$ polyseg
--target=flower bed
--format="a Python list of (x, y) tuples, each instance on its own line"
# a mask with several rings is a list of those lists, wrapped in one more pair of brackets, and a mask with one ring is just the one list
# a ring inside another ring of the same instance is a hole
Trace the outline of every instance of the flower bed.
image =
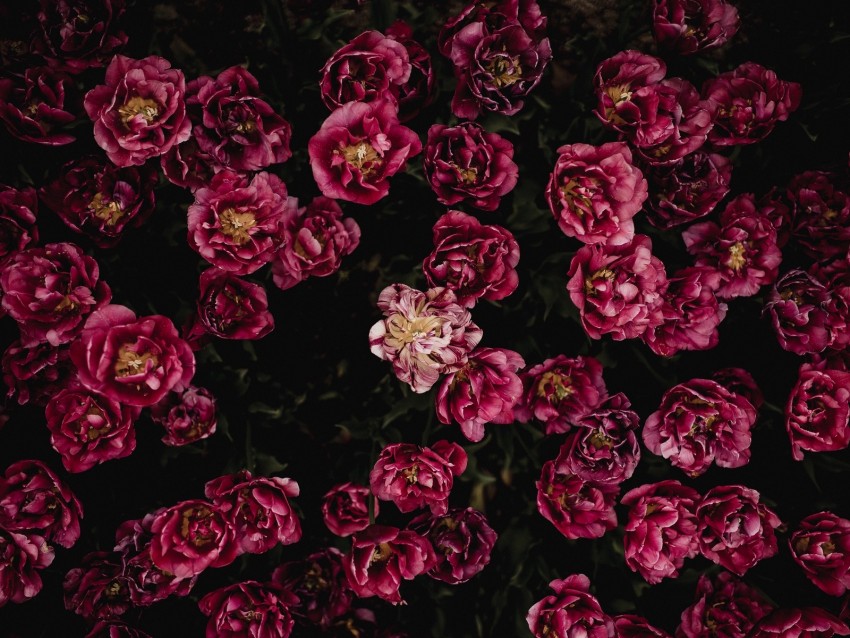
[(5, 403), (0, 407), (0, 632), (5, 636), (538, 636), (826, 636), (850, 634), (850, 507), (845, 488), (850, 472), (850, 230), (850, 95), (833, 66), (850, 53), (850, 24), (817, 5), (779, 11), (755, 0), (404, 2), (346, 0), (147, 3), (118, 0), (17, 1), (0, 6), (0, 322)]

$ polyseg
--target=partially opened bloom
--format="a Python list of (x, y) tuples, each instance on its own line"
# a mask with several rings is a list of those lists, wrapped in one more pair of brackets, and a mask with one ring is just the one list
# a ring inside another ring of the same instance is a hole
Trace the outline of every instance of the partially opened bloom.
[(850, 585), (850, 520), (840, 517), (829, 511), (822, 511), (808, 516), (802, 520), (788, 541), (792, 556), (809, 580), (828, 595), (842, 596)]
[(398, 379), (409, 384), (413, 391), (419, 393), (425, 392), (437, 382), (439, 376), (459, 369), (466, 361), (468, 353), (479, 343), (483, 333), (480, 328), (472, 322), (470, 313), (457, 304), (455, 294), (447, 288), (432, 288), (425, 292), (418, 291), (403, 284), (394, 284), (384, 289), (379, 295), (378, 306), (386, 318), (373, 325), (369, 333), (370, 351), (381, 359), (390, 361)]
[(0, 527), (0, 609), (9, 602), (20, 603), (30, 599), (37, 595), (42, 590), (42, 581), (38, 571), (47, 567), (52, 563), (55, 556), (53, 549), (49, 546), (43, 537), (32, 533), (26, 534), (17, 533)]
[(124, 573), (123, 562), (120, 557), (109, 552), (90, 552), (83, 557), (81, 566), (73, 568), (67, 572), (62, 584), (64, 592), (64, 605), (66, 610), (71, 611), (90, 621), (103, 618), (118, 618), (129, 610), (132, 605), (130, 598), (130, 580)]
[(211, 267), (202, 272), (199, 281), (199, 294), (196, 313), (186, 331), (188, 341), (195, 347), (202, 345), (212, 337), (227, 339), (237, 339), (254, 340), (263, 338), (274, 329), (274, 318), (268, 308), (268, 300), (265, 288), (260, 284), (249, 281), (219, 268)]
[(696, 510), (698, 526), (697, 536), (700, 553), (708, 559), (741, 576), (761, 560), (775, 555), (779, 551), (774, 529), (780, 526), (781, 521), (777, 515), (759, 500), (761, 495), (755, 490), (742, 485), (721, 485), (713, 488), (704, 495)]
[(89, 68), (102, 67), (111, 56), (126, 45), (128, 38), (121, 25), (125, 11), (125, 0), (63, 0), (59, 2), (41, 0), (38, 15), (39, 33), (33, 44), (37, 51), (47, 59), (49, 64), (66, 69), (75, 75)]
[(661, 321), (660, 312), (667, 283), (667, 278), (663, 262), (652, 254), (651, 240), (646, 235), (637, 235), (628, 243), (614, 246), (606, 245), (587, 245), (577, 251), (570, 264), (567, 287), (572, 302), (578, 307), (582, 325), (590, 338), (599, 339), (605, 334), (611, 334), (614, 341), (638, 337)]
[(12, 136), (27, 142), (55, 146), (70, 144), (75, 140), (74, 136), (61, 130), (64, 126), (74, 122), (76, 118), (69, 103), (72, 99), (66, 98), (66, 90), (73, 87), (73, 83), (69, 75), (44, 67), (29, 67), (21, 74), (11, 74), (0, 78), (0, 120)]
[(606, 127), (621, 133), (635, 149), (639, 157), (651, 165), (671, 164), (696, 151), (703, 145), (713, 125), (708, 105), (690, 83), (680, 78), (664, 78), (667, 68), (660, 59), (628, 49), (605, 60), (598, 67), (594, 78), (597, 100), (596, 114)]
[(46, 541), (54, 542), (67, 548), (72, 547), (80, 537), (80, 520), (83, 516), (82, 505), (70, 489), (46, 464), (36, 460), (21, 460), (7, 467), (0, 481), (0, 528), (25, 534), (36, 533)]
[(354, 535), (350, 552), (344, 557), (344, 568), (349, 584), (356, 595), (360, 597), (377, 596), (394, 604), (404, 603), (399, 590), (402, 580), (410, 580), (432, 568), (436, 560), (434, 550), (428, 540), (415, 532), (382, 525), (372, 525), (365, 530)]
[(715, 146), (723, 146), (755, 143), (766, 137), (778, 122), (785, 121), (799, 106), (802, 92), (800, 84), (779, 79), (775, 72), (753, 62), (745, 62), (735, 69), (708, 80), (703, 87), (702, 94), (710, 106), (711, 115), (714, 125), (709, 134), (709, 140)]
[(773, 283), (776, 279), (782, 258), (781, 252), (777, 245), (776, 230), (766, 215), (762, 214), (752, 194), (743, 194), (729, 202), (721, 215), (719, 226), (712, 222), (704, 222), (692, 225), (683, 232), (682, 236), (688, 252), (696, 257), (696, 265), (710, 268), (719, 273), (721, 279), (716, 288), (717, 296), (724, 299), (757, 294), (761, 286)]
[(617, 527), (617, 522), (614, 508), (620, 485), (588, 482), (565, 470), (561, 471), (555, 461), (549, 461), (544, 464), (540, 478), (537, 482), (537, 511), (554, 525), (568, 539), (587, 538), (601, 538), (607, 532)]
[(528, 422), (533, 418), (545, 424), (547, 434), (567, 432), (576, 421), (599, 407), (608, 395), (602, 375), (602, 365), (593, 357), (580, 356), (573, 358), (562, 355), (558, 355), (521, 373), (523, 384), (523, 394), (514, 409), (515, 416), (519, 421)]
[(634, 237), (634, 224), (632, 219), (640, 210), (647, 197), (647, 182), (640, 169), (634, 165), (631, 151), (624, 142), (611, 142), (598, 146), (580, 143), (561, 146), (557, 151), (559, 155), (546, 188), (547, 202), (560, 229), (568, 236), (588, 244), (606, 243), (612, 245), (627, 243)]
[(736, 7), (725, 0), (655, 0), (653, 14), (653, 32), (659, 48), (683, 55), (688, 55), (722, 46), (735, 35), (740, 25), (740, 19)]
[(321, 192), (327, 197), (366, 205), (375, 203), (389, 193), (389, 178), (404, 168), (407, 160), (421, 151), (422, 145), (415, 132), (399, 123), (395, 105), (386, 99), (369, 103), (350, 102), (335, 110), (323, 123), (320, 129), (309, 141), (308, 150), (314, 178)]
[(300, 495), (299, 484), (292, 479), (280, 477), (254, 477), (246, 469), (235, 474), (222, 476), (205, 483), (205, 496), (212, 501), (235, 531), (240, 552), (259, 554), (266, 552), (278, 544), (293, 544), (302, 538), (300, 521), (289, 500)]
[(55, 394), (58, 390), (64, 388), (76, 374), (73, 365), (70, 361), (68, 346), (53, 347), (47, 341), (25, 349), (17, 339), (4, 352), (0, 361), (4, 383), (8, 389), (6, 397), (15, 399), (18, 404), (23, 405), (30, 402), (40, 406), (45, 405)]
[(497, 540), (497, 534), (490, 526), (485, 516), (472, 507), (464, 509), (453, 509), (441, 516), (424, 514), (410, 523), (414, 529), (421, 529), (435, 548), (436, 564), (427, 572), (430, 577), (453, 585), (465, 582), (479, 573), (489, 564), (492, 550)]
[(424, 447), (403, 443), (386, 445), (370, 473), (370, 486), (373, 494), (379, 499), (394, 502), (402, 513), (429, 506), (432, 514), (441, 515), (447, 511), (449, 497), (455, 478), (465, 471), (468, 456), (461, 446), (445, 441), (439, 441), (431, 447)]
[(636, 127), (644, 116), (641, 111), (643, 103), (652, 95), (652, 87), (666, 76), (666, 64), (659, 58), (633, 50), (626, 50), (602, 61), (597, 68), (594, 78), (594, 85), (597, 101), (595, 113), (604, 125), (621, 133), (625, 133)]
[(293, 610), (298, 602), (297, 597), (279, 584), (274, 582), (261, 583), (257, 581), (245, 581), (215, 590), (205, 595), (198, 603), (201, 612), (209, 617), (205, 634), (207, 638), (220, 638), (225, 637), (240, 638), (250, 636), (254, 638), (289, 638), (294, 626)]
[(549, 39), (545, 37), (546, 18), (542, 16), (536, 2), (525, 2), (521, 9), (516, 2), (504, 2), (490, 10), (480, 11), (474, 20), (467, 20), (471, 15), (469, 8), (445, 24), (440, 36), (440, 49), (453, 62), (457, 82), (452, 102), (452, 112), (460, 118), (475, 119), (485, 110), (510, 115), (517, 113), (524, 106), (524, 99), (539, 82), (543, 72), (553, 55)]
[(130, 599), (135, 606), (149, 606), (172, 595), (185, 596), (191, 591), (197, 580), (197, 574), (190, 576), (179, 576), (156, 565), (152, 559), (153, 523), (166, 508), (160, 508), (146, 514), (140, 519), (132, 519), (124, 522), (116, 529), (114, 552), (119, 555), (122, 563), (122, 586), (128, 587)]
[(134, 422), (140, 412), (139, 408), (121, 404), (117, 401), (83, 388), (65, 388), (55, 394), (45, 407), (45, 416), (52, 446), (61, 455), (63, 466), (70, 472), (83, 472), (103, 462), (128, 456), (135, 450), (136, 442)]
[(835, 329), (834, 318), (830, 310), (830, 293), (826, 287), (806, 272), (799, 269), (791, 269), (777, 280), (767, 296), (763, 312), (769, 315), (780, 345), (784, 349), (796, 354), (819, 353), (831, 345), (835, 338)]
[(320, 82), (321, 98), (331, 112), (349, 102), (371, 102), (376, 100), (389, 98), (397, 103), (402, 86), (410, 79), (412, 68), (407, 48), (399, 41), (375, 30), (370, 30), (362, 33), (340, 48), (329, 58), (321, 70), (322, 77)]
[(827, 257), (844, 257), (850, 247), (850, 193), (838, 175), (822, 171), (805, 171), (792, 179), (784, 193), (790, 206), (789, 217), (791, 235), (809, 256), (815, 259), (823, 259)]
[(753, 406), (757, 411), (764, 403), (764, 395), (753, 377), (748, 371), (742, 368), (732, 367), (717, 370), (711, 375), (712, 380), (716, 381), (729, 390), (734, 393), (745, 397)]
[(746, 638), (830, 638), (837, 635), (842, 636), (850, 635), (850, 627), (844, 622), (822, 609), (814, 607), (788, 608), (777, 609), (766, 616), (756, 624)]
[(465, 437), (474, 443), (484, 438), (484, 425), (491, 423), (504, 424), (514, 421), (514, 407), (522, 395), (523, 384), (516, 372), (526, 364), (519, 354), (510, 350), (497, 348), (478, 348), (469, 354), (466, 364), (456, 371), (446, 375), (440, 385), (436, 397), (436, 414), (441, 423), (448, 424), (458, 422)]
[(729, 192), (732, 172), (732, 164), (725, 156), (700, 150), (686, 156), (677, 162), (662, 166), (650, 166), (646, 173), (649, 184), (649, 192), (647, 220), (656, 227), (667, 229), (707, 216)]
[(676, 577), (685, 560), (697, 554), (697, 521), (694, 510), (701, 496), (693, 489), (673, 480), (666, 480), (652, 484), (646, 484), (631, 490), (622, 497), (621, 503), (629, 508), (625, 525), (623, 540), (626, 564), (631, 570), (639, 573), (648, 583), (655, 584), (668, 577)]
[[(363, 530), (369, 526), (369, 510), (368, 501), (371, 496), (369, 487), (346, 482), (335, 486), (325, 494), (322, 500), (322, 514), (325, 525), (335, 535), (345, 537)], [(376, 518), (379, 513), (379, 500), (373, 500), (373, 513)]]
[(195, 372), (195, 359), (189, 345), (180, 338), (172, 322), (161, 314), (138, 318), (129, 308), (117, 305), (107, 305), (91, 314), (87, 320), (79, 339), (72, 342), (70, 357), (77, 368), (78, 379), (85, 387), (119, 402), (134, 406), (149, 406), (159, 402), (170, 390), (180, 390), (188, 385)]
[(640, 117), (635, 126), (627, 130), (626, 137), (635, 148), (638, 155), (646, 162), (653, 165), (674, 163), (703, 146), (713, 126), (709, 104), (701, 98), (696, 88), (689, 82), (681, 78), (667, 78), (649, 87), (643, 101), (638, 102)]
[(2, 293), (2, 307), (19, 325), (21, 332), (21, 345), (29, 347), (45, 341), (54, 347), (69, 342), (79, 334), (88, 315), (111, 300), (111, 290), (99, 277), (99, 268), (95, 259), (84, 254), (78, 246), (70, 243), (56, 243), (19, 251), (0, 271), (0, 289)]
[(665, 392), (659, 408), (648, 417), (643, 430), (643, 440), (649, 450), (670, 460), (671, 464), (681, 469), (691, 476), (697, 476), (703, 473), (714, 463), (721, 467), (740, 467), (748, 463), (750, 458), (751, 430), (756, 422), (757, 412), (747, 398), (732, 392), (715, 381), (704, 379), (693, 379), (677, 385)]
[(329, 547), (313, 553), (300, 560), (286, 562), (277, 567), (272, 573), (272, 580), (279, 583), (298, 598), (298, 603), (292, 606), (297, 624), (305, 621), (317, 625), (323, 629), (329, 628), (335, 620), (349, 611), (354, 595), (349, 587), (343, 566), (344, 555), (334, 547)]
[(152, 539), (150, 549), (153, 564), (161, 570), (180, 578), (190, 578), (210, 567), (220, 567), (230, 564), (240, 552), (239, 542), (236, 538), (236, 530), (220, 508), (207, 501), (195, 499), (181, 502), (158, 513), (151, 523)]
[(237, 275), (246, 275), (254, 272), (273, 259), (283, 240), (283, 224), (287, 198), (287, 189), (283, 181), (272, 173), (260, 172), (249, 178), (228, 170), (215, 174), (208, 186), (195, 190), (195, 202), (189, 206), (187, 216), (189, 245), (212, 265)]
[(87, 235), (101, 248), (108, 248), (116, 245), (128, 228), (141, 226), (154, 210), (154, 187), (157, 181), (157, 172), (145, 166), (132, 166), (118, 167), (110, 162), (95, 156), (85, 156), (70, 161), (63, 165), (58, 176), (41, 188), (39, 194), (46, 206), (55, 212), (71, 231)]
[(139, 60), (132, 59), (122, 55), (115, 55), (106, 71), (105, 84), (95, 87), (86, 94), (84, 104), (87, 114), (94, 123), (94, 139), (114, 164), (121, 167), (142, 164), (149, 159), (164, 154), (173, 146), (187, 140), (191, 134), (191, 123), (186, 113), (186, 84), (182, 70), (172, 69), (169, 62), (162, 57), (152, 56)]
[(514, 148), (511, 142), (494, 133), (490, 133), (474, 122), (464, 122), (452, 127), (436, 123), (429, 128), (424, 153), (424, 170), (429, 183), (441, 203), (451, 207), (463, 201), (481, 210), (496, 211), (502, 197), (514, 189), (518, 179), (518, 166), (513, 162)]
[(648, 328), (641, 337), (653, 352), (661, 356), (671, 356), (681, 350), (706, 350), (715, 347), (719, 342), (718, 326), (724, 319), (728, 309), (726, 304), (718, 301), (716, 291), (720, 283), (720, 273), (707, 267), (696, 266), (677, 271), (669, 278), (660, 312), (661, 320), (656, 326)]
[(191, 385), (182, 391), (170, 393), (166, 398), (151, 407), (151, 419), (166, 429), (162, 440), (166, 445), (175, 446), (185, 445), (208, 437), (215, 433), (217, 424), (216, 413), (216, 401), (214, 396), (204, 388)]
[(215, 160), (212, 155), (200, 149), (195, 138), (190, 137), (187, 141), (173, 147), (160, 158), (160, 165), (165, 178), (173, 184), (189, 189), (193, 192), (202, 187), (207, 185), (214, 175), (225, 168)]
[(321, 277), (328, 276), (339, 270), (343, 257), (353, 252), (360, 243), (360, 227), (352, 217), (343, 217), (343, 212), (337, 201), (321, 196), (315, 198), (304, 208), (292, 202), (286, 207), (282, 229), (283, 233), (283, 243), (272, 262), (273, 281), (278, 288), (285, 290), (312, 276)]
[(285, 162), (291, 155), (290, 145), (291, 127), (267, 102), (260, 98), (259, 85), (255, 77), (242, 66), (234, 66), (221, 71), (216, 77), (202, 76), (190, 82), (187, 87), (186, 107), (193, 122), (192, 135), (202, 153), (208, 153), (214, 163), (238, 171), (249, 171), (262, 169), (274, 164)]
[(722, 571), (712, 578), (704, 574), (698, 579), (695, 602), (682, 612), (680, 624), (676, 631), (676, 638), (701, 638), (712, 635), (722, 638), (744, 638), (756, 622), (772, 611), (774, 607), (756, 590), (737, 577), (726, 571)]
[(818, 452), (843, 450), (850, 445), (850, 372), (822, 365), (804, 364), (800, 367), (797, 381), (790, 393), (785, 410), (786, 416), (786, 428), (791, 444), (793, 457), (797, 460), (803, 460), (803, 451)]
[(457, 210), (451, 210), (437, 220), (433, 228), (434, 250), (423, 261), (423, 271), (430, 286), (445, 286), (455, 293), (458, 303), (471, 309), (479, 299), (500, 300), (515, 292), (519, 282), (516, 267), (519, 261), (519, 247), (513, 235), (509, 230), (497, 225), (483, 225), (474, 217)]
[(598, 600), (590, 592), (590, 581), (584, 574), (573, 574), (564, 579), (553, 580), (549, 585), (553, 592), (536, 603), (530, 608), (526, 618), (529, 629), (535, 638), (570, 638), (581, 636), (588, 638), (615, 638), (617, 634), (613, 619), (604, 613)]
[(556, 461), (558, 471), (573, 474), (585, 481), (598, 484), (618, 485), (632, 476), (640, 458), (640, 449), (636, 431), (640, 424), (640, 417), (630, 407), (630, 402), (621, 392), (610, 397), (593, 411), (577, 419), (562, 446)]

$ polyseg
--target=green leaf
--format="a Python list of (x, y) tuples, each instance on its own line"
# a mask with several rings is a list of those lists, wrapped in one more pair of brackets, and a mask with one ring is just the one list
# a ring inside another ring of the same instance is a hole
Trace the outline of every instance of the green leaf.
[(265, 476), (270, 476), (286, 469), (287, 465), (281, 462), (274, 456), (267, 453), (259, 452), (254, 455), (254, 460), (257, 468), (260, 475)]

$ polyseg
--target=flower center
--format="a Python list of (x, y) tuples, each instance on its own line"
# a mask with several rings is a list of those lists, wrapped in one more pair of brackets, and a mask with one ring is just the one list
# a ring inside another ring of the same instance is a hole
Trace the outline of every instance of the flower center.
[(388, 319), (388, 326), (391, 337), (402, 344), (408, 344), (413, 342), (421, 337), (430, 335), (441, 328), (444, 322), (443, 318), (436, 316), (417, 317), (411, 320), (399, 313), (395, 313)]
[(571, 384), (571, 377), (564, 375), (558, 370), (546, 372), (542, 375), (537, 388), (537, 396), (547, 398), (551, 402), (559, 402), (573, 394), (575, 391)]
[(55, 306), (54, 311), (55, 313), (59, 313), (72, 312), (76, 309), (78, 305), (76, 301), (72, 300), (69, 295), (65, 295), (61, 301)]
[(612, 281), (616, 274), (611, 270), (606, 268), (602, 268), (593, 273), (591, 276), (585, 279), (585, 290), (587, 295), (593, 295), (597, 292), (595, 284), (596, 281), (602, 279)]
[(188, 540), (197, 547), (205, 545), (211, 542), (215, 538), (215, 533), (210, 527), (211, 511), (205, 507), (194, 508), (190, 507), (182, 513), (180, 529), (180, 533), (183, 538)]
[(119, 203), (113, 200), (107, 201), (103, 193), (97, 192), (88, 205), (94, 216), (104, 221), (107, 226), (113, 226), (124, 216), (125, 212)]
[(801, 554), (807, 552), (810, 544), (811, 538), (805, 536), (800, 538), (795, 542), (794, 547), (796, 553)]
[(469, 185), (474, 183), (477, 181), (478, 169), (474, 167), (463, 168), (454, 163), (450, 163), (457, 172), (459, 180), (463, 183)]
[(409, 484), (413, 484), (417, 482), (419, 469), (418, 465), (414, 464), (414, 465), (401, 471), (402, 475)]
[(613, 439), (602, 432), (596, 429), (589, 438), (589, 442), (594, 448), (598, 450), (604, 447), (610, 449), (614, 447)]
[(493, 76), (493, 83), (497, 89), (510, 86), (520, 80), (522, 76), (522, 69), (519, 60), (519, 56), (509, 56), (502, 54), (489, 61), (485, 68)]
[(586, 212), (591, 211), (591, 199), (595, 189), (596, 181), (590, 178), (582, 178), (581, 183), (575, 179), (571, 179), (564, 185), (560, 189), (562, 195), (562, 199), (566, 201), (568, 207), (581, 217)]
[[(295, 253), (299, 256), (306, 259), (310, 259), (312, 257), (307, 252), (301, 242), (297, 238), (293, 248)], [(327, 240), (323, 233), (314, 233), (313, 238), (319, 245), (321, 250), (323, 250), (327, 244)]]
[(388, 543), (381, 543), (375, 547), (369, 562), (369, 566), (378, 563), (385, 563), (393, 553), (392, 549)]
[(742, 268), (746, 265), (745, 248), (741, 242), (737, 242), (729, 248), (729, 257), (727, 263), (728, 267), (736, 272), (740, 272)]
[(305, 574), (304, 587), (310, 592), (326, 590), (329, 587), (329, 583), (325, 577), (323, 572), (319, 564), (314, 562)]
[(120, 582), (113, 580), (109, 584), (105, 589), (104, 594), (109, 599), (114, 599), (118, 597), (121, 593), (122, 588)]
[(349, 165), (354, 167), (359, 170), (363, 177), (369, 177), (384, 161), (373, 146), (365, 141), (362, 141), (355, 145), (349, 145), (342, 148), (342, 153), (345, 160)]
[(132, 349), (130, 344), (124, 344), (119, 349), (117, 360), (115, 364), (114, 369), (116, 376), (120, 378), (142, 374), (154, 368), (158, 365), (158, 359), (155, 354), (149, 353), (139, 353)]
[(631, 100), (632, 94), (629, 83), (610, 86), (605, 89), (606, 93), (612, 101), (614, 105), (605, 107), (605, 115), (607, 120), (616, 124), (626, 124), (625, 120), (616, 113), (616, 107), (620, 104)]
[(118, 110), (122, 123), (129, 128), (130, 121), (141, 115), (147, 125), (153, 122), (159, 115), (159, 105), (153, 100), (137, 96), (132, 98), (123, 105)]
[(233, 239), (234, 243), (239, 245), (243, 245), (250, 241), (250, 235), (249, 230), (256, 226), (255, 212), (247, 211), (238, 212), (232, 208), (227, 208), (219, 214), (221, 232)]
[(93, 441), (108, 433), (111, 429), (110, 423), (106, 418), (104, 413), (98, 406), (91, 406), (87, 411), (80, 423), (81, 426), (80, 437), (89, 441)]

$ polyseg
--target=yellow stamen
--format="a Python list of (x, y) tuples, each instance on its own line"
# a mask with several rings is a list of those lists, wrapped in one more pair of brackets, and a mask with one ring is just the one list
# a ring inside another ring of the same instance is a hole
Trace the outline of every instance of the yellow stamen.
[(128, 126), (130, 121), (140, 114), (148, 125), (155, 120), (159, 114), (159, 105), (153, 100), (137, 96), (132, 98), (122, 106), (117, 109), (121, 120), (124, 125)]
[(256, 226), (256, 222), (255, 213), (251, 211), (244, 211), (238, 212), (232, 208), (227, 208), (219, 214), (219, 219), (222, 233), (231, 237), (236, 244), (243, 245), (250, 241), (250, 235), (249, 230)]

